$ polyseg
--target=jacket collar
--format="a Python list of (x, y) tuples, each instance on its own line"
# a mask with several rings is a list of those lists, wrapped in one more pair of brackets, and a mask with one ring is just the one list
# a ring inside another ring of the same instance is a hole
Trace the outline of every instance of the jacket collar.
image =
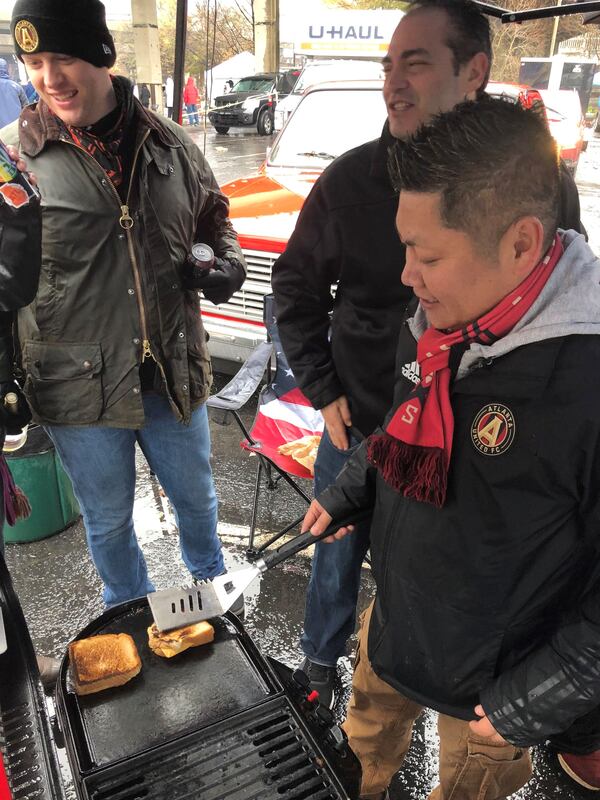
[(389, 152), (395, 141), (389, 130), (389, 124), (386, 119), (381, 135), (379, 139), (371, 162), (370, 173), (371, 177), (383, 179), (390, 185), (390, 181), (387, 164)]
[[(61, 141), (62, 135), (61, 130), (56, 118), (50, 111), (45, 103), (41, 100), (24, 108), (19, 118), (19, 136), (21, 148), (27, 156), (32, 157), (39, 155), (49, 142)], [(132, 94), (132, 87), (130, 82), (122, 76), (113, 76), (116, 94), (125, 97), (127, 102), (131, 102), (133, 107), (133, 120), (139, 134), (149, 130), (158, 143), (168, 148), (180, 146), (180, 142), (158, 116), (146, 110)]]

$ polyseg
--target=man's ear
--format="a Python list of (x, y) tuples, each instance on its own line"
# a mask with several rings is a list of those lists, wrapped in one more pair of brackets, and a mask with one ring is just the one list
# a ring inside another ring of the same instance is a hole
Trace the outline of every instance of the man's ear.
[(544, 253), (545, 232), (541, 221), (535, 216), (526, 216), (514, 222), (504, 236), (507, 247), (506, 255), (512, 263), (512, 267), (516, 275), (524, 279), (540, 261)]
[(490, 64), (488, 56), (483, 51), (475, 54), (466, 66), (467, 94), (469, 98), (474, 99), (477, 92), (483, 85), (487, 77)]

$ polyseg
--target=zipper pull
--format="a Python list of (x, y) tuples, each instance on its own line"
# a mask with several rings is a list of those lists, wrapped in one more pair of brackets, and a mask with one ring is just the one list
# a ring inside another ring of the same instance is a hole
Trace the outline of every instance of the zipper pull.
[(148, 358), (154, 359), (150, 346), (149, 340), (143, 340), (143, 348), (142, 363)]
[(122, 214), (119, 220), (120, 225), (123, 229), (128, 230), (133, 227), (134, 221), (129, 213), (129, 209), (127, 205), (122, 205), (121, 210)]

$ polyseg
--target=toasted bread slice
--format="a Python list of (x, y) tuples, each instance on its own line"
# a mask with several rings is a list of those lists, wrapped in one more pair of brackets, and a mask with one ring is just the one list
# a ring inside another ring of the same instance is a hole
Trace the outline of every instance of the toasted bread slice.
[(142, 665), (134, 640), (128, 633), (98, 635), (75, 641), (69, 644), (69, 653), (71, 672), (76, 693), (80, 695), (90, 694), (125, 684), (139, 673)]
[(198, 623), (165, 632), (159, 631), (155, 624), (148, 628), (149, 646), (154, 653), (165, 658), (170, 658), (183, 652), (189, 648), (212, 642), (214, 638), (214, 628), (209, 622), (203, 621)]

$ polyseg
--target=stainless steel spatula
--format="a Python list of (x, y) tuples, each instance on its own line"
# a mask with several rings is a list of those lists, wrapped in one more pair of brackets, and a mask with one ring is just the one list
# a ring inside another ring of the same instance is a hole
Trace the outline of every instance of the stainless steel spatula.
[(154, 620), (159, 630), (164, 631), (193, 624), (202, 620), (217, 616), (223, 613), (222, 607), (211, 581), (203, 581), (195, 585), (178, 589), (167, 589), (148, 594), (147, 596)]
[(272, 567), (291, 557), (309, 546), (330, 536), (342, 527), (355, 524), (371, 516), (372, 509), (354, 514), (338, 522), (333, 522), (320, 536), (314, 536), (309, 532), (300, 535), (271, 551), (248, 568), (227, 573), (189, 588), (161, 590), (147, 595), (156, 625), (162, 631), (199, 622), (222, 614), (230, 608), (253, 580)]

